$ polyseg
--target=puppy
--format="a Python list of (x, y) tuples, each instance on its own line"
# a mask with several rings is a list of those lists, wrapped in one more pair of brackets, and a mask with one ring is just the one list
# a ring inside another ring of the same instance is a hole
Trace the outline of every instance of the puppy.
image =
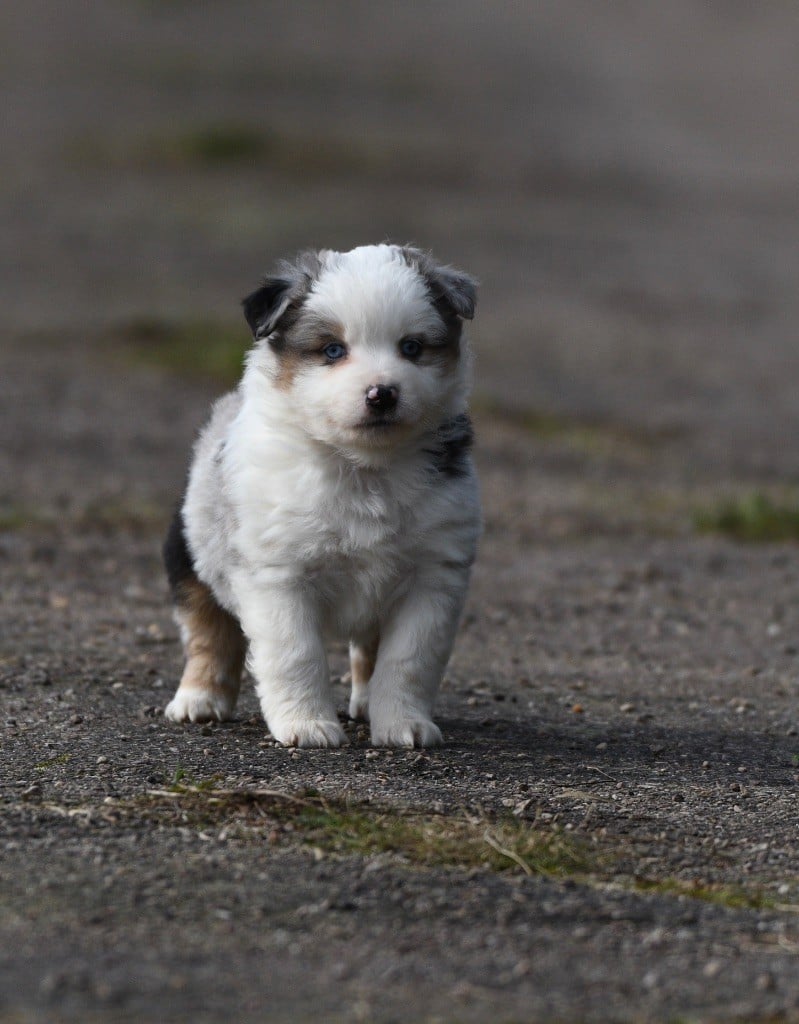
[(473, 317), (476, 293), (474, 280), (412, 248), (376, 244), (346, 252), (320, 251), (283, 265), (242, 303), (255, 339), (239, 389), (218, 401), (196, 445), (184, 500), (163, 549), (186, 659), (182, 680), (165, 713), (173, 722), (223, 720), (232, 716), (246, 656), (271, 735), (286, 746), (337, 747), (345, 740), (331, 692), (324, 644), (330, 638), (349, 641), (352, 682), (349, 716), (369, 720), (373, 745), (408, 747), (440, 744), (442, 735), (432, 719), (434, 701), (452, 646), (480, 531), (478, 487), (470, 454), (473, 431), (466, 411), (471, 361), (461, 325)]

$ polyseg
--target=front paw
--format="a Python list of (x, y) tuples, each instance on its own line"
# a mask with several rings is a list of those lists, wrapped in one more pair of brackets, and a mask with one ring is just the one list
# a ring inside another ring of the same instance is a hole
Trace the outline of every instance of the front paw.
[(408, 748), (437, 746), (443, 742), (442, 733), (432, 720), (419, 716), (397, 717), (384, 720), (378, 719), (372, 714), (371, 741), (373, 746), (384, 747), (401, 747)]
[(271, 733), (278, 742), (287, 747), (314, 748), (332, 748), (339, 747), (346, 742), (346, 736), (338, 721), (318, 719), (303, 719), (277, 723), (269, 723)]
[(200, 723), (212, 721), (226, 721), (231, 717), (233, 708), (233, 701), (224, 694), (206, 690), (189, 688), (179, 688), (173, 699), (167, 706), (164, 713), (166, 718), (174, 722), (185, 722)]

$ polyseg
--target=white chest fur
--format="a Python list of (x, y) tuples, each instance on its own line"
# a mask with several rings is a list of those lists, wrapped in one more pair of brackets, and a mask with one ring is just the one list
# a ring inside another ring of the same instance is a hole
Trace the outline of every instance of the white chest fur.
[(239, 453), (233, 444), (227, 450), (227, 487), (233, 501), (237, 525), (233, 539), (237, 562), (267, 580), (303, 581), (316, 592), (334, 631), (347, 631), (377, 613), (376, 609), (404, 584), (416, 566), (438, 556), (444, 559), (471, 559), (475, 535), (476, 497), (463, 501), (471, 479), (447, 486), (425, 459), (415, 452), (383, 469), (362, 468), (305, 445), (302, 454), (287, 439), (271, 437), (261, 445), (253, 445), (251, 434), (246, 449)]

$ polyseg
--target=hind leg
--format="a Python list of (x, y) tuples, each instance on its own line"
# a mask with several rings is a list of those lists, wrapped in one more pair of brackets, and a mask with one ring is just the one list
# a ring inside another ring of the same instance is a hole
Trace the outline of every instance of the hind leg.
[(165, 716), (172, 721), (203, 722), (213, 720), (223, 721), (231, 717), (238, 695), (246, 651), (246, 642), (238, 621), (218, 605), (211, 592), (196, 576), (183, 580), (177, 589), (175, 617), (180, 627), (186, 661), (180, 684), (174, 697), (165, 710)]
[(350, 719), (368, 721), (368, 684), (374, 670), (377, 654), (379, 639), (376, 634), (364, 640), (351, 641), (350, 646), (351, 681), (351, 694), (349, 706)]

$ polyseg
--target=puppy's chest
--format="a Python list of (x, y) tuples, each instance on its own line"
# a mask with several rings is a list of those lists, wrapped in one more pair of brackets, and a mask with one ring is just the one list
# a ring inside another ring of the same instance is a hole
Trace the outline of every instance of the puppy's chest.
[(309, 545), (302, 574), (314, 587), (325, 609), (325, 628), (332, 633), (355, 631), (380, 617), (381, 611), (406, 584), (418, 559), (419, 527), (413, 510), (391, 498), (379, 499), (373, 494), (369, 503), (352, 502), (319, 509), (317, 542)]
[(364, 571), (380, 573), (412, 556), (411, 551), (424, 530), (420, 481), (418, 476), (386, 477), (364, 473), (338, 474), (297, 470), (289, 474), (266, 474), (258, 480), (251, 478), (244, 492), (246, 500), (238, 507), (249, 555), (257, 561), (291, 563), (317, 574)]
[(320, 495), (318, 501), (302, 516), (305, 554), (310, 568), (322, 573), (326, 571), (376, 572), (408, 557), (419, 528), (418, 517), (413, 509), (388, 488), (350, 491), (339, 487), (332, 493)]

